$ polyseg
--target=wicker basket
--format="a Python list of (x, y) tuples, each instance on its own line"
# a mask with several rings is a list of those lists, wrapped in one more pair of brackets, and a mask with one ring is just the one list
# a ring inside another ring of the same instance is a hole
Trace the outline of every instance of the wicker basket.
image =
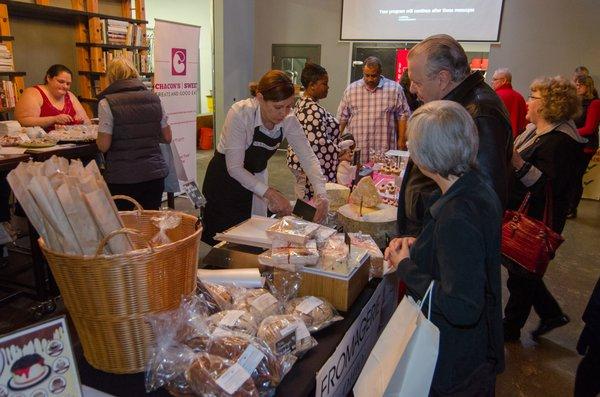
[[(201, 230), (197, 217), (178, 212), (182, 219), (181, 224), (167, 233), (172, 242), (158, 247), (150, 247), (147, 242), (159, 231), (152, 223), (151, 218), (161, 212), (142, 210), (138, 203), (134, 202), (138, 210), (119, 213), (127, 229), (122, 229), (108, 236), (100, 243), (96, 257), (86, 257), (55, 252), (48, 249), (40, 237), (39, 244), (49, 264), (66, 306), (74, 323), (84, 350), (84, 356), (93, 367), (110, 373), (134, 373), (143, 371), (147, 362), (148, 348), (154, 342), (150, 325), (144, 320), (147, 315), (179, 307), (182, 295), (191, 295), (195, 291), (199, 241)], [(118, 233), (131, 233), (136, 250), (124, 254), (108, 255), (99, 254), (110, 237)]]

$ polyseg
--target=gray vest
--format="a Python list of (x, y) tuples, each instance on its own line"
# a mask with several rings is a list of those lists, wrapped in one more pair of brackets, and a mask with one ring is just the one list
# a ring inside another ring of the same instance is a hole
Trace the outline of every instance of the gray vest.
[(146, 89), (138, 78), (129, 79), (116, 81), (99, 95), (99, 99), (106, 98), (113, 116), (113, 130), (111, 146), (106, 155), (106, 170), (104, 176), (107, 183), (124, 184), (138, 183), (165, 177), (168, 173), (168, 167), (160, 151), (159, 142), (161, 135), (161, 126), (162, 110), (160, 100), (157, 95)]

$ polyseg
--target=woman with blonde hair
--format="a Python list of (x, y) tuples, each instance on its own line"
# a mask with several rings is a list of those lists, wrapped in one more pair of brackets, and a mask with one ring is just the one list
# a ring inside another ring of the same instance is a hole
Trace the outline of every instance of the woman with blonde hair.
[[(137, 200), (144, 209), (159, 209), (164, 188), (164, 179), (168, 173), (168, 168), (160, 149), (159, 143), (170, 143), (172, 136), (166, 113), (162, 107), (159, 97), (145, 87), (139, 77), (139, 73), (129, 60), (117, 57), (108, 64), (107, 73), (110, 85), (99, 96), (98, 110), (99, 122), (97, 143), (99, 150), (106, 154), (106, 168), (104, 176), (112, 195), (121, 194), (130, 196)], [(125, 202), (117, 202), (118, 209), (131, 209), (130, 204)]]
[[(564, 77), (540, 78), (531, 83), (526, 117), (530, 124), (515, 140), (512, 162), (515, 176), (508, 205), (510, 209), (518, 209), (528, 191), (531, 195), (527, 212), (529, 216), (539, 220), (543, 219), (547, 193), (551, 193), (551, 227), (556, 233), (561, 233), (565, 225), (572, 189), (577, 180), (578, 170), (574, 165), (581, 163), (583, 138), (579, 135), (572, 119), (580, 113), (581, 105), (574, 85)], [(563, 312), (541, 278), (529, 274), (517, 264), (505, 258), (509, 274), (507, 285), (510, 295), (505, 309), (504, 328), (505, 341), (517, 341), (520, 337), (520, 330), (524, 326), (532, 307), (540, 317), (540, 324), (532, 333), (532, 337), (537, 338), (556, 328), (568, 323), (569, 319)]]

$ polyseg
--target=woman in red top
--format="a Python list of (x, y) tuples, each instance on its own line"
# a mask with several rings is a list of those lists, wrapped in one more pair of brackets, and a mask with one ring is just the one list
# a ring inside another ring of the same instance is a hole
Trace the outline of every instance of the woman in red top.
[(55, 64), (50, 67), (46, 73), (45, 84), (27, 88), (17, 103), (15, 110), (15, 118), (24, 127), (40, 126), (47, 131), (55, 130), (55, 125), (90, 124), (90, 120), (81, 104), (74, 94), (69, 91), (72, 80), (72, 73), (65, 65)]
[[(579, 166), (579, 179), (582, 180), (591, 159), (597, 151), (599, 143), (600, 105), (600, 100), (595, 89), (592, 77), (584, 75), (579, 75), (574, 78), (578, 96), (582, 99), (582, 112), (580, 116), (574, 120), (578, 130), (579, 135), (587, 139), (588, 141), (583, 148), (584, 155), (581, 163)], [(582, 183), (577, 184), (571, 198), (571, 203), (567, 217), (570, 218), (576, 218), (577, 210), (583, 191), (583, 180)]]

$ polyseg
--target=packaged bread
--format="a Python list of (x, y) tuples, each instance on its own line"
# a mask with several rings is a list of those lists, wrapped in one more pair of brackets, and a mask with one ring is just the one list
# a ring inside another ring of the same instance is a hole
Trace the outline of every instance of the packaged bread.
[(251, 376), (254, 383), (261, 395), (266, 395), (278, 385), (283, 376), (278, 358), (271, 351), (268, 346), (259, 340), (248, 335), (238, 333), (234, 333), (229, 335), (223, 335), (212, 337), (207, 352), (210, 354), (222, 357), (235, 362), (243, 367)]
[(272, 245), (271, 254), (271, 261), (274, 266), (280, 265), (293, 265), (301, 267), (305, 265), (313, 265), (317, 263), (319, 258), (319, 253), (317, 249), (317, 245), (315, 240), (310, 240), (305, 244), (299, 244), (278, 240), (274, 240)]
[(267, 235), (272, 238), (294, 243), (303, 244), (308, 242), (319, 227), (319, 224), (311, 222), (291, 216), (284, 216), (281, 220), (269, 227), (266, 231)]
[(291, 315), (301, 318), (305, 323), (310, 332), (316, 332), (328, 326), (334, 322), (343, 319), (329, 302), (321, 298), (313, 296), (306, 296), (293, 299), (285, 303), (285, 313)]
[(190, 388), (196, 395), (204, 396), (225, 397), (259, 397), (260, 395), (250, 375), (242, 366), (231, 360), (219, 356), (206, 353), (197, 353), (185, 373), (185, 377)]
[(384, 274), (388, 274), (384, 270), (384, 265), (383, 254), (377, 245), (375, 241), (370, 235), (359, 232), (357, 233), (348, 233), (349, 238), (350, 236), (351, 245), (363, 248), (369, 252), (371, 269), (370, 270), (371, 277), (381, 278)]
[(215, 328), (219, 328), (237, 332), (241, 332), (252, 336), (256, 335), (257, 329), (258, 327), (257, 322), (251, 314), (244, 310), (225, 310), (208, 317), (207, 322), (210, 331), (214, 332)]
[(224, 286), (206, 281), (201, 281), (199, 278), (197, 281), (197, 294), (200, 295), (202, 294), (208, 299), (218, 306), (220, 310), (226, 310), (232, 308), (233, 303), (233, 299), (232, 292), (233, 288)]
[(370, 208), (375, 207), (381, 203), (381, 200), (377, 189), (373, 181), (370, 177), (363, 177), (358, 183), (350, 195), (349, 202), (356, 205), (361, 205), (362, 201), (362, 206)]
[(274, 315), (264, 319), (261, 323), (257, 334), (258, 338), (266, 342), (273, 352), (278, 356), (286, 355), (291, 353), (299, 356), (313, 347), (317, 344), (316, 340), (310, 336), (310, 333), (303, 320), (295, 316), (289, 315)]
[(247, 311), (258, 323), (263, 319), (271, 315), (280, 314), (282, 311), (282, 305), (268, 290), (261, 288), (257, 289), (246, 289), (234, 297), (234, 305), (235, 309)]

